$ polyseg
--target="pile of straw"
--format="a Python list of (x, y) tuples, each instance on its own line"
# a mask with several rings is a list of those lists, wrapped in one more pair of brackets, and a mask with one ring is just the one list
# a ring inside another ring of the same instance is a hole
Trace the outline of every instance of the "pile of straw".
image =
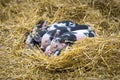
[[(0, 79), (3, 80), (47, 80), (54, 79), (68, 80), (77, 79), (75, 80), (84, 79), (116, 79), (120, 79), (120, 24), (120, 0), (65, 0), (13, 0), (0, 0)], [(77, 23), (82, 24), (86, 24), (90, 25), (93, 30), (97, 33), (95, 38), (88, 38), (80, 41), (76, 41), (74, 45), (63, 50), (59, 56), (55, 57), (54, 56), (50, 57), (45, 56), (43, 52), (39, 50), (37, 46), (33, 49), (29, 50), (24, 49), (24, 45), (25, 45), (24, 41), (26, 38), (25, 34), (27, 31), (31, 31), (35, 25), (39, 20), (46, 20), (48, 21), (47, 25), (49, 25), (55, 22), (56, 22), (64, 20), (71, 20)]]

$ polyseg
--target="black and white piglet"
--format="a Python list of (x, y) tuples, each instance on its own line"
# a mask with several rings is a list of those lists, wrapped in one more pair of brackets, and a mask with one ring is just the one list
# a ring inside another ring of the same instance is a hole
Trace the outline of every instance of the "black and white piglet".
[(44, 21), (42, 22), (37, 24), (33, 29), (27, 36), (25, 43), (26, 43), (25, 47), (28, 48), (33, 48), (36, 44), (40, 46), (41, 44), (41, 39), (43, 35), (47, 32), (47, 27), (45, 27), (46, 25), (46, 21)]
[[(56, 51), (59, 51), (66, 47), (68, 44), (72, 44), (76, 41), (86, 38), (86, 37), (95, 37), (95, 33), (92, 31), (91, 30), (76, 30), (76, 31), (72, 31), (72, 32), (66, 32), (66, 33), (64, 33), (63, 35), (60, 36), (55, 38), (51, 42), (50, 46), (48, 50), (49, 50), (49, 55), (50, 53), (55, 53)], [(47, 53), (47, 50), (46, 53)], [(50, 49), (50, 50), (49, 49)]]

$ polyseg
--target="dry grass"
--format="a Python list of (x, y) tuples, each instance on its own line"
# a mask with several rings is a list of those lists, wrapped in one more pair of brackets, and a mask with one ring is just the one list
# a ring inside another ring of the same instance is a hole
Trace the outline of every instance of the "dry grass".
[[(3, 80), (48, 80), (52, 79), (53, 80), (57, 79), (66, 80), (66, 79), (70, 80), (74, 80), (84, 79), (91, 80), (96, 79), (94, 80), (103, 79), (113, 79), (117, 80), (120, 79), (120, 24), (120, 0), (48, 0), (0, 0), (0, 79)], [(38, 20), (46, 20), (48, 21), (48, 25), (58, 21), (65, 20), (71, 20), (76, 22), (80, 24), (87, 24), (91, 25), (92, 29), (97, 33), (97, 37), (92, 39), (87, 39), (80, 41), (76, 42), (72, 47), (69, 47), (63, 50), (60, 56), (56, 57), (49, 57), (45, 56), (41, 51), (39, 51), (36, 46), (33, 50), (25, 50), (24, 47), (25, 34), (27, 31), (31, 31), (34, 26)]]

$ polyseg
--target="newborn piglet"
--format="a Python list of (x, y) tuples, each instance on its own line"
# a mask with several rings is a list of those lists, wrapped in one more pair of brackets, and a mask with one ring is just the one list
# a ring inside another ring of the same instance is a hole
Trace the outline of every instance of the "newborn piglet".
[(89, 30), (75, 30), (77, 31), (67, 32), (60, 36), (55, 38), (51, 41), (50, 47), (50, 51), (52, 54), (56, 52), (57, 51), (61, 51), (64, 47), (65, 49), (67, 45), (71, 45), (72, 44), (76, 41), (83, 39), (87, 37), (94, 37), (95, 35), (95, 33), (93, 31)]
[(41, 45), (41, 39), (43, 35), (47, 32), (47, 27), (45, 27), (46, 23), (46, 21), (43, 21), (43, 23), (42, 21), (40, 25), (40, 23), (38, 24), (33, 28), (32, 32), (30, 32), (27, 36), (25, 43), (26, 45), (25, 44), (26, 48), (30, 49), (28, 48), (32, 48), (36, 45), (42, 46)]

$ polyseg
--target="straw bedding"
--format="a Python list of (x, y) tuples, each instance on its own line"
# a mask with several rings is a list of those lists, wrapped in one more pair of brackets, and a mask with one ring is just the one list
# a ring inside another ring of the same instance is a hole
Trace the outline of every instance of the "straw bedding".
[[(78, 80), (83, 79), (87, 80), (110, 79), (116, 79), (116, 80), (120, 79), (120, 23), (120, 0), (48, 0), (0, 0), (0, 79), (3, 80), (53, 80), (57, 79), (62, 80)], [(64, 20), (71, 20), (77, 23), (82, 24), (86, 24), (90, 25), (92, 29), (96, 32), (96, 37), (94, 38), (89, 38), (79, 41), (75, 42), (75, 44), (63, 50), (59, 56), (55, 57), (54, 56), (50, 57), (45, 56), (43, 52), (39, 50), (37, 45), (34, 49), (28, 50), (24, 49), (24, 45), (25, 45), (24, 41), (26, 38), (25, 34), (27, 31), (31, 31), (35, 25), (39, 20), (46, 20), (48, 21), (48, 25), (52, 24), (52, 23)]]

